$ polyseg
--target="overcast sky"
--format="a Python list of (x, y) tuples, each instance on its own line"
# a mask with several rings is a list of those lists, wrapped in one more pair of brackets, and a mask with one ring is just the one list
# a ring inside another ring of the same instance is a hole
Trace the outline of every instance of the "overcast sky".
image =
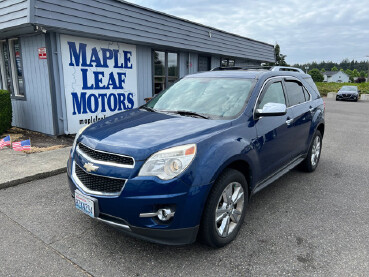
[(184, 0), (180, 1), (166, 0), (128, 0), (130, 2), (193, 21), (251, 38), (272, 44), (279, 43), (282, 54), (287, 55), (286, 61), (291, 64), (326, 60), (338, 62), (345, 58), (360, 60), (367, 60), (365, 56), (369, 54), (369, 2), (357, 0), (310, 0), (305, 1), (299, 0), (232, 0), (228, 1), (212, 0)]

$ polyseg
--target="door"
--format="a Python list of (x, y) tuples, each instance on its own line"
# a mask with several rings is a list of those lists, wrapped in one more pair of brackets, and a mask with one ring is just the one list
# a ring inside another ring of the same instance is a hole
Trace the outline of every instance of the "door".
[[(291, 150), (293, 146), (294, 139), (291, 135), (292, 125), (288, 125), (293, 116), (291, 110), (287, 110), (287, 114), (282, 116), (267, 116), (256, 119), (255, 125), (257, 133), (257, 144), (259, 160), (260, 171), (262, 174), (261, 179), (264, 179), (288, 163), (291, 159)], [(278, 78), (268, 82), (261, 94), (256, 105), (256, 109), (262, 109), (265, 104), (270, 103), (274, 103), (287, 104), (286, 98), (283, 85), (282, 80)]]
[(293, 126), (292, 131), (292, 135), (295, 139), (295, 146), (292, 151), (293, 156), (296, 157), (303, 153), (307, 151), (309, 140), (309, 133), (311, 128), (313, 111), (314, 111), (313, 104), (310, 95), (302, 83), (295, 79), (285, 79), (284, 84), (285, 82), (286, 93), (288, 100), (288, 110), (292, 111), (293, 117), (293, 122), (291, 123)]
[(199, 56), (198, 59), (198, 71), (200, 72), (205, 71), (209, 71), (211, 66), (210, 63), (210, 57), (206, 56)]

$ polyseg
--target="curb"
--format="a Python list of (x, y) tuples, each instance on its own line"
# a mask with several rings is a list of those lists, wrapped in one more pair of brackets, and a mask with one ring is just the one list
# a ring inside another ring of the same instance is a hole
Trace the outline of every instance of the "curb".
[(65, 166), (64, 168), (60, 168), (55, 170), (53, 170), (46, 172), (39, 173), (34, 175), (28, 176), (18, 179), (10, 181), (4, 183), (0, 183), (0, 190), (3, 189), (15, 186), (26, 183), (32, 181), (36, 180), (43, 179), (56, 175), (67, 172), (67, 168)]

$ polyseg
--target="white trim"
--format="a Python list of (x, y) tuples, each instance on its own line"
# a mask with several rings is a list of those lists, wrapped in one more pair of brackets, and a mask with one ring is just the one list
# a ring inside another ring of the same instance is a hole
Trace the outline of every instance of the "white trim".
[(0, 76), (0, 89), (7, 90), (8, 90), (7, 85), (6, 74), (5, 63), (3, 59), (3, 44), (5, 41), (3, 40), (1, 41), (0, 42)]
[[(11, 75), (13, 86), (13, 95), (17, 97), (25, 97), (24, 86), (23, 66), (22, 68), (23, 88), (23, 94), (20, 94), (19, 87), (19, 81), (17, 71), (16, 58), (14, 50), (14, 41), (18, 39), (18, 43), (20, 46), (20, 42), (19, 38), (12, 38), (8, 40), (8, 47), (11, 71)], [(22, 59), (21, 47), (20, 48), (20, 59)], [(21, 61), (21, 67), (22, 65), (22, 60)]]

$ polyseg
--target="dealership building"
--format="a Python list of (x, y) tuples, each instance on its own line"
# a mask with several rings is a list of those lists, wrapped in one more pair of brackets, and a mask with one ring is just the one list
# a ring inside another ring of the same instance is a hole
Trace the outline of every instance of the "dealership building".
[(144, 99), (150, 97), (168, 87), (178, 79), (188, 74), (209, 70), (213, 67), (258, 65), (262, 62), (274, 62), (274, 49), (272, 45), (226, 32), (119, 0), (2, 0), (0, 4), (0, 88), (11, 91), (13, 114), (13, 126), (19, 127), (51, 135), (74, 134), (83, 126), (113, 114), (137, 107), (145, 103)]

